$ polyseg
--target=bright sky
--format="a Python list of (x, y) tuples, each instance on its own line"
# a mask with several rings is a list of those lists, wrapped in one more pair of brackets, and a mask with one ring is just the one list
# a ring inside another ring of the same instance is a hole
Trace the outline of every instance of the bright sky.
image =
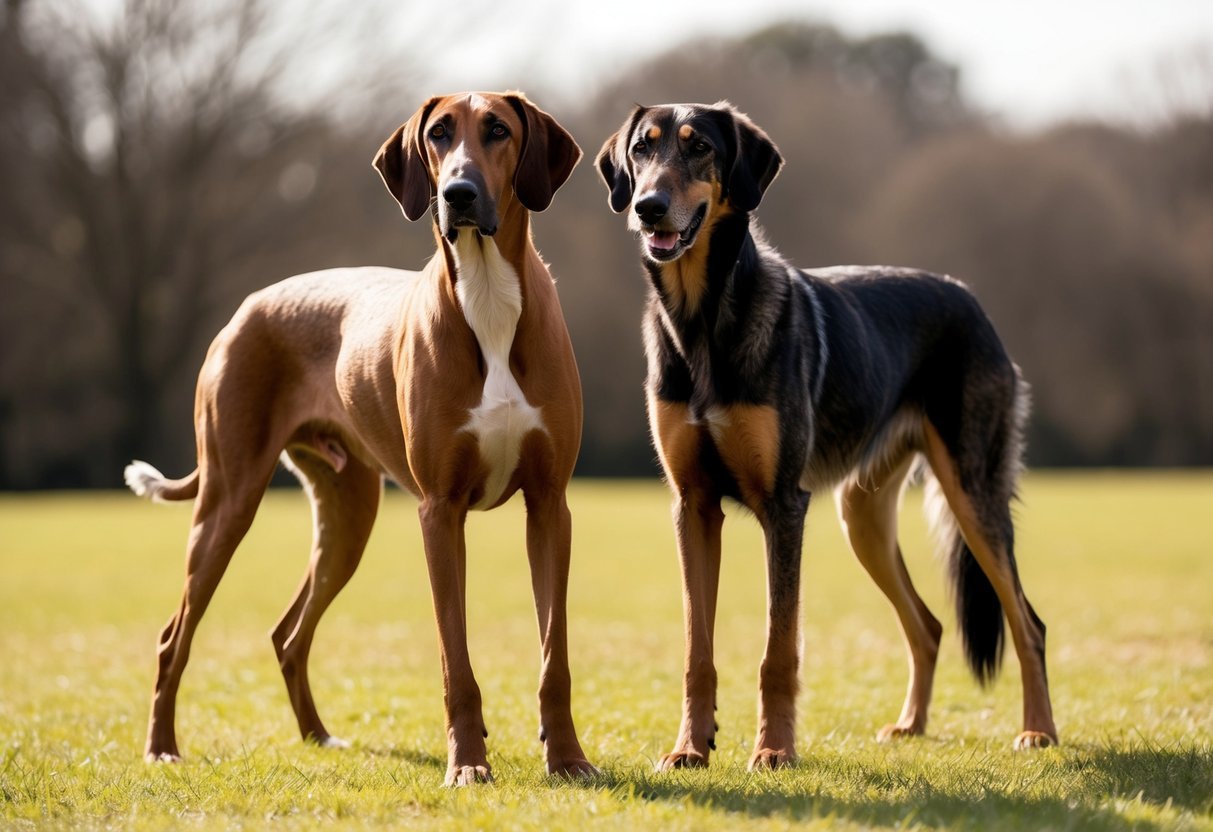
[[(437, 88), (493, 88), (515, 85), (519, 78), (544, 78), (548, 87), (566, 96), (612, 76), (632, 59), (654, 54), (697, 34), (741, 34), (786, 17), (828, 22), (852, 37), (906, 28), (921, 36), (936, 55), (961, 66), (963, 87), (973, 102), (1017, 127), (1038, 127), (1074, 115), (1126, 118), (1149, 117), (1158, 100), (1160, 66), (1183, 67), (1186, 84), (1168, 83), (1168, 88), (1185, 99), (1213, 100), (1213, 0), (1021, 0), (995, 3), (972, 0), (701, 0), (694, 2), (623, 2), (619, 0), (534, 0), (493, 5), (504, 10), (487, 28), (462, 27), (458, 42), (436, 52), (427, 81)], [(467, 10), (474, 2), (451, 2), (452, 9)]]

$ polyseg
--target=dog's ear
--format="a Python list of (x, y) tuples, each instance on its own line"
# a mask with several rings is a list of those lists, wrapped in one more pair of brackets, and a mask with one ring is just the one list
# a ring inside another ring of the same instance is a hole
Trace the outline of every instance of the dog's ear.
[(428, 100), (409, 120), (395, 131), (383, 144), (373, 159), (373, 165), (379, 172), (387, 189), (399, 203), (407, 219), (414, 222), (425, 214), (429, 206), (433, 188), (424, 146), (424, 132), (427, 120), (440, 99), (434, 96)]
[(609, 203), (612, 210), (617, 213), (625, 211), (632, 200), (634, 184), (628, 160), (628, 151), (631, 145), (631, 136), (646, 108), (638, 105), (629, 116), (620, 129), (606, 140), (596, 159), (596, 165), (601, 176), (610, 192)]
[(724, 166), (725, 176), (722, 198), (727, 198), (738, 211), (750, 212), (757, 208), (766, 190), (782, 167), (783, 159), (776, 146), (766, 134), (744, 114), (738, 112), (723, 101), (713, 112), (717, 119), (731, 122), (730, 126), (721, 125), (727, 144)]
[(528, 210), (539, 212), (549, 207), (555, 192), (562, 186), (582, 156), (581, 150), (571, 135), (550, 115), (537, 107), (520, 94), (511, 93), (505, 96), (523, 124), (522, 147), (514, 178), (514, 190), (519, 200)]

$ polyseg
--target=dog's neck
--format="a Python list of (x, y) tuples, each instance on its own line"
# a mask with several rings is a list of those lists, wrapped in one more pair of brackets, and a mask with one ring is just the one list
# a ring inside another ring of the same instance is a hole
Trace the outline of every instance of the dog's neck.
[(780, 310), (791, 289), (783, 270), (778, 276), (763, 270), (760, 254), (761, 236), (746, 214), (733, 214), (721, 221), (711, 235), (696, 245), (709, 245), (705, 256), (701, 255), (703, 270), (697, 278), (704, 285), (699, 303), (691, 309), (666, 287), (673, 274), (662, 269), (677, 264), (649, 265), (653, 296), (649, 308), (689, 371), (695, 391), (691, 400), (701, 406), (711, 400), (722, 383), (726, 388), (742, 389), (756, 365), (762, 366), (768, 359), (779, 316), (771, 311)]
[[(535, 253), (530, 221), (530, 213), (512, 194), (508, 194), (500, 201), (498, 230), (492, 237), (484, 238), (514, 270), (517, 275), (525, 277), (530, 259)], [(445, 258), (453, 288), (458, 271), (458, 266), (455, 260), (455, 248), (461, 239), (469, 236), (480, 237), (471, 229), (460, 229), (453, 242), (444, 235), (440, 228), (435, 213), (432, 228), (438, 250)]]
[(464, 316), (476, 337), (482, 353), (491, 365), (494, 360), (507, 361), (522, 309), (523, 298), (518, 269), (503, 256), (494, 238), (484, 237), (472, 229), (459, 230), (451, 249), (455, 267), (455, 293)]
[(661, 303), (667, 317), (680, 329), (714, 329), (722, 302), (728, 294), (728, 301), (735, 307), (747, 303), (750, 288), (744, 280), (738, 281), (737, 275), (748, 276), (758, 271), (757, 247), (751, 231), (749, 214), (743, 213), (728, 213), (705, 228), (696, 244), (675, 261), (661, 264), (645, 261), (652, 287)]

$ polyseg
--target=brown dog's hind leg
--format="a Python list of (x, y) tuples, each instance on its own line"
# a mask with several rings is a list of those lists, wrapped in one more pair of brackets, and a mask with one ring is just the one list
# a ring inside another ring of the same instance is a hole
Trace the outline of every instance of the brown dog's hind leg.
[(328, 460), (298, 448), (288, 448), (289, 457), (309, 496), (312, 505), (314, 536), (310, 563), (297, 594), (273, 631), (271, 636), (302, 737), (326, 747), (344, 747), (348, 744), (328, 733), (319, 717), (311, 692), (308, 673), (308, 660), (316, 626), (326, 610), (354, 573), (359, 563), (376, 516), (382, 490), (382, 478), (378, 472), (348, 454), (340, 471), (335, 470)]
[(914, 588), (897, 541), (897, 517), (902, 485), (915, 455), (910, 454), (878, 470), (859, 475), (840, 486), (836, 494), (839, 515), (853, 550), (862, 565), (893, 606), (903, 631), (910, 668), (909, 682), (905, 700), (898, 720), (881, 728), (876, 739), (882, 742), (902, 736), (922, 734), (925, 729), (942, 628)]
[(175, 735), (175, 704), (182, 674), (188, 660), (194, 633), (237, 546), (247, 533), (274, 468), (274, 457), (263, 453), (260, 458), (252, 454), (238, 467), (241, 475), (218, 481), (216, 474), (223, 466), (213, 465), (206, 467), (194, 507), (193, 522), (187, 546), (187, 572), (182, 599), (178, 609), (161, 633), (158, 648), (158, 666), (144, 757), (150, 761), (175, 761), (181, 759)]

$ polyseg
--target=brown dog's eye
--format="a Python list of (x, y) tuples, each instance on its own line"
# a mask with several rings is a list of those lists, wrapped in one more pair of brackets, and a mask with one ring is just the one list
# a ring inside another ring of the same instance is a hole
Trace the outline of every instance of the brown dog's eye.
[(430, 139), (436, 141), (445, 138), (447, 133), (444, 124), (439, 123), (431, 127), (428, 134)]
[(505, 125), (501, 123), (495, 123), (490, 129), (489, 134), (491, 138), (498, 139), (503, 139), (509, 136), (509, 131)]
[(635, 155), (642, 155), (648, 151), (648, 143), (644, 140), (639, 140), (632, 146), (632, 153)]

